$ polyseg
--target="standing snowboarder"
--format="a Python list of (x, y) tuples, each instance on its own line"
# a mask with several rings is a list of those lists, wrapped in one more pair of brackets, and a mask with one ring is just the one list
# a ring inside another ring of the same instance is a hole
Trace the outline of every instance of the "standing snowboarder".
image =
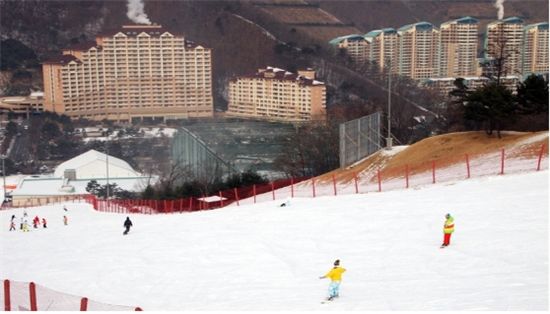
[(124, 223), (124, 227), (126, 228), (123, 234), (123, 235), (127, 235), (129, 233), (130, 229), (133, 225), (129, 217), (127, 217)]
[(454, 219), (448, 212), (445, 216), (446, 220), (444, 224), (443, 230), (444, 234), (444, 240), (442, 246), (441, 244), (441, 248), (443, 248), (449, 245), (451, 236), (454, 231)]
[(43, 228), (47, 228), (47, 222), (45, 218), (42, 218), (42, 222)]
[(340, 260), (336, 260), (334, 263), (334, 267), (325, 275), (320, 277), (320, 279), (328, 278), (331, 280), (328, 291), (329, 292), (329, 296), (326, 300), (331, 301), (335, 298), (339, 296), (339, 289), (342, 278), (342, 274), (346, 271), (346, 269), (339, 266), (340, 264)]
[(68, 219), (66, 215), (64, 215), (63, 218), (64, 225), (67, 226), (68, 224)]

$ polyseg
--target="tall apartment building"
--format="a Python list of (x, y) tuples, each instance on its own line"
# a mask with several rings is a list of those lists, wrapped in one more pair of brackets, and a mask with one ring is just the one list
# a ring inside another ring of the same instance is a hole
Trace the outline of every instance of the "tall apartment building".
[(477, 62), (478, 36), (478, 20), (471, 17), (465, 17), (441, 24), (440, 29), (440, 62), (439, 76), (444, 77), (458, 77), (475, 76), (477, 73)]
[(73, 118), (85, 118), (93, 120), (103, 120), (130, 121), (134, 119), (155, 118), (169, 119), (195, 117), (209, 117), (213, 115), (211, 64), (211, 49), (188, 41), (182, 36), (166, 30), (160, 25), (124, 25), (121, 29), (97, 35), (94, 41), (64, 49), (61, 56), (43, 62), (44, 92), (44, 110), (65, 114)]
[(431, 23), (425, 22), (419, 22), (414, 24), (406, 25), (398, 29), (399, 39), (398, 73), (403, 76), (407, 76), (413, 79), (426, 79), (432, 77), (437, 77), (439, 73), (439, 31)]
[(527, 75), (531, 73), (549, 73), (549, 22), (544, 22), (542, 23), (533, 24), (525, 26), (523, 34), (522, 58), (521, 62), (523, 75)]
[(485, 43), (486, 59), (496, 61), (500, 59), (504, 60), (503, 67), (503, 76), (512, 75), (520, 75), (521, 71), (520, 67), (521, 63), (521, 55), (524, 21), (517, 17), (512, 17), (492, 22), (487, 25)]
[(315, 80), (315, 71), (310, 69), (300, 70), (296, 74), (277, 68), (269, 67), (259, 70), (254, 74), (236, 77), (229, 82), (229, 103), (226, 115), (230, 116), (250, 118), (258, 118), (276, 121), (304, 121), (316, 119), (326, 119), (326, 88), (323, 82)]
[(363, 63), (369, 59), (368, 48), (369, 43), (365, 39), (362, 35), (353, 34), (339, 37), (333, 39), (328, 43), (340, 49), (345, 49), (346, 53), (351, 59), (354, 63)]
[(398, 45), (398, 34), (396, 30), (392, 28), (383, 28), (385, 29), (375, 30), (364, 35), (365, 39), (368, 43), (367, 47), (368, 51), (367, 55), (368, 60), (377, 64), (380, 69), (391, 67), (393, 73), (397, 73), (398, 69), (398, 58), (399, 54)]

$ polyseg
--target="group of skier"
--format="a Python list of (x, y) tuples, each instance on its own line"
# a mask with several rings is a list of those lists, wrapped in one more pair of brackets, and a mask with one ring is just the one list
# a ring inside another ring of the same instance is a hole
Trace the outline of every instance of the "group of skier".
[[(331, 281), (329, 285), (328, 291), (329, 297), (328, 295), (327, 301), (331, 301), (339, 296), (339, 290), (342, 278), (342, 274), (347, 270), (340, 266), (340, 260), (337, 259), (334, 263), (332, 269), (323, 276), (320, 277), (320, 279), (329, 278)], [(444, 239), (441, 248), (444, 248), (450, 245), (451, 236), (454, 231), (454, 219), (448, 212), (445, 216), (445, 221), (443, 227)]]
[[(43, 228), (47, 228), (47, 221), (45, 217), (40, 218), (37, 214), (32, 220), (32, 224), (34, 229)], [(20, 220), (20, 224), (19, 229), (25, 232), (30, 231), (30, 227), (28, 221), (29, 217), (26, 211), (24, 211), (22, 216)], [(13, 231), (17, 230), (16, 225), (16, 216), (15, 214), (11, 216), (10, 227), (9, 231)], [(64, 225), (68, 225), (68, 219), (67, 214), (63, 214), (63, 221)], [(66, 213), (68, 210), (64, 205), (63, 209)]]
[[(331, 280), (329, 285), (327, 301), (331, 301), (339, 296), (339, 291), (342, 278), (342, 274), (347, 270), (340, 266), (340, 261), (338, 258), (333, 264), (333, 268), (324, 275), (319, 278), (323, 279), (327, 278)], [(445, 216), (445, 221), (443, 227), (444, 239), (441, 248), (449, 246), (451, 236), (454, 231), (454, 219), (448, 212)], [(21, 221), (20, 229), (24, 231), (30, 231), (27, 222), (27, 213), (25, 211)], [(127, 217), (123, 225), (125, 229), (122, 235), (127, 235), (133, 225), (129, 217)], [(10, 227), (10, 231), (16, 230), (15, 225), (16, 216), (12, 214)], [(33, 223), (34, 228), (38, 228), (40, 224), (40, 217), (34, 216)], [(66, 213), (63, 217), (64, 225), (68, 225), (68, 219)], [(42, 224), (43, 228), (47, 228), (47, 222), (45, 218), (42, 218)], [(283, 207), (287, 205), (286, 202), (279, 206)], [(67, 212), (67, 208), (63, 207), (64, 211)]]

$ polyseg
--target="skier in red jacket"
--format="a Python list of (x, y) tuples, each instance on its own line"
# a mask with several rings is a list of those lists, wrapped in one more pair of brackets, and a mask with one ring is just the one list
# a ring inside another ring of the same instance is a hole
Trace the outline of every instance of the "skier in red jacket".
[(33, 226), (35, 229), (39, 227), (38, 226), (40, 223), (40, 218), (38, 216), (34, 216), (36, 217), (33, 220)]

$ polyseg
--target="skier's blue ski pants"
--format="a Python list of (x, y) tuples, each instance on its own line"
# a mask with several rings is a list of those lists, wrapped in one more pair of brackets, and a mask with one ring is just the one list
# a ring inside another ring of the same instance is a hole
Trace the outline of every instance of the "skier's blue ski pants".
[(339, 294), (340, 281), (331, 281), (331, 282), (328, 289), (329, 295), (331, 297), (337, 297)]

